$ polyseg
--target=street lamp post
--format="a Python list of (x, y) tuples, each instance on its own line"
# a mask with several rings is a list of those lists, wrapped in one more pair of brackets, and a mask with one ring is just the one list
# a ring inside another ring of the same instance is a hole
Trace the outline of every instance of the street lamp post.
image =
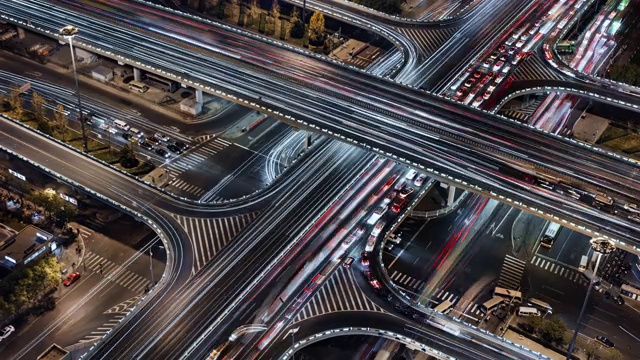
[(85, 129), (85, 124), (83, 114), (82, 105), (79, 87), (76, 64), (75, 59), (75, 55), (73, 49), (73, 39), (78, 33), (78, 29), (73, 26), (69, 25), (64, 27), (59, 31), (59, 35), (65, 38), (69, 43), (71, 54), (73, 70), (74, 74), (76, 95), (79, 114), (78, 118), (79, 118), (81, 124), (81, 128), (83, 143), (83, 151), (88, 153), (88, 147), (86, 134)]
[(577, 322), (576, 327), (568, 350), (566, 359), (570, 360), (575, 345), (586, 307), (587, 306), (591, 291), (597, 281), (597, 272), (602, 256), (608, 254), (615, 249), (615, 245), (611, 242), (602, 238), (595, 238), (590, 241), (592, 248), (598, 255), (595, 266), (593, 271), (593, 275), (590, 281)]
[(150, 247), (149, 251), (150, 257), (150, 274), (151, 278), (152, 286), (154, 285), (154, 281), (153, 266), (152, 258), (153, 252), (152, 254), (152, 250)]

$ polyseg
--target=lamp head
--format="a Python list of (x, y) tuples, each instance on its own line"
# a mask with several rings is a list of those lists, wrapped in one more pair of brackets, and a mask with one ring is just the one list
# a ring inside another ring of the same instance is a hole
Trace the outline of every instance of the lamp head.
[(59, 32), (60, 35), (66, 38), (71, 38), (78, 34), (78, 28), (77, 28), (73, 26), (70, 25), (63, 27)]

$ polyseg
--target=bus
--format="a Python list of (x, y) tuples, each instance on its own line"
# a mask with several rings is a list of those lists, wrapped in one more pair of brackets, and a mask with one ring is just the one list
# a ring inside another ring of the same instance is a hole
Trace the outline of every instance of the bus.
[(575, 45), (574, 41), (570, 41), (566, 40), (564, 41), (558, 42), (556, 46), (556, 51), (559, 53), (567, 53), (569, 54), (574, 52), (575, 50)]
[(549, 304), (540, 300), (534, 298), (530, 298), (526, 301), (528, 305), (539, 309), (547, 313), (548, 314), (552, 314), (552, 306)]
[(481, 311), (482, 311), (486, 314), (487, 314), (494, 309), (504, 301), (504, 298), (498, 296), (494, 296), (493, 298), (486, 302), (481, 305)]
[(620, 295), (622, 295), (631, 298), (635, 300), (640, 300), (640, 289), (624, 284), (621, 286)]
[(172, 93), (178, 90), (180, 86), (180, 84), (174, 81), (149, 73), (147, 73), (146, 76), (148, 81), (152, 83), (157, 87), (163, 90), (163, 91)]
[(495, 287), (493, 295), (494, 297), (498, 296), (503, 298), (503, 299), (507, 300), (507, 299), (514, 302), (522, 302), (522, 293), (519, 291), (497, 287)]
[(561, 227), (561, 225), (553, 222), (550, 222), (542, 239), (540, 245), (546, 248), (551, 248), (554, 242)]
[(454, 304), (449, 300), (445, 300), (435, 307), (434, 308), (435, 311), (445, 314), (448, 314), (451, 310)]

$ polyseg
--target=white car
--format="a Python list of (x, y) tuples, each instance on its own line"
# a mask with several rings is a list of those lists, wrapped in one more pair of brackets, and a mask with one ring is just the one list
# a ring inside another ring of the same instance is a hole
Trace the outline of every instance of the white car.
[(374, 228), (370, 234), (377, 237), (380, 233), (386, 224), (387, 223), (383, 220), (379, 220), (376, 224)]
[(375, 209), (375, 210), (370, 216), (367, 222), (367, 224), (372, 225), (376, 223), (383, 216), (387, 209), (387, 207), (385, 206), (380, 206)]
[(506, 75), (505, 73), (500, 73), (497, 77), (495, 81), (495, 84), (499, 84), (504, 79)]
[(15, 328), (11, 325), (7, 325), (9, 326), (5, 326), (0, 333), (0, 341), (10, 336), (15, 330)]
[(525, 40), (521, 39), (514, 45), (517, 47), (521, 47), (525, 44)]
[(478, 97), (472, 104), (473, 107), (477, 107), (484, 101), (483, 97)]
[(495, 63), (493, 67), (493, 70), (496, 71), (500, 70), (500, 69), (504, 64), (504, 62), (503, 61), (499, 61)]
[(410, 169), (410, 171), (406, 174), (405, 179), (410, 180), (411, 180), (416, 176), (417, 172), (418, 171), (414, 169)]
[(387, 195), (382, 201), (383, 205), (387, 205), (393, 201), (396, 197), (397, 196), (397, 192), (395, 191), (393, 191), (388, 194)]
[(420, 174), (416, 179), (414, 182), (414, 185), (419, 187), (420, 185), (421, 187), (424, 182), (425, 179), (426, 181), (427, 176), (425, 174)]
[(483, 98), (484, 100), (488, 100), (490, 97), (492, 93), (491, 89), (484, 92)]
[(161, 133), (155, 133), (154, 136), (157, 139), (164, 142), (168, 142), (170, 139), (169, 137)]
[(624, 208), (629, 211), (637, 213), (640, 212), (637, 205), (633, 203), (628, 203), (624, 205)]
[(401, 181), (400, 181), (394, 186), (394, 190), (399, 191), (403, 189), (407, 181), (403, 180)]

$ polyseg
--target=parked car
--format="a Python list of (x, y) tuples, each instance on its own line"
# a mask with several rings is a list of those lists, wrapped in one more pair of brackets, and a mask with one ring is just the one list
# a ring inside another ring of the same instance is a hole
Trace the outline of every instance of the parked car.
[(603, 336), (596, 336), (595, 338), (596, 342), (600, 343), (607, 347), (612, 348), (616, 345), (613, 342), (607, 338)]
[(614, 302), (619, 305), (624, 305), (625, 303), (624, 299), (619, 295), (613, 297)]
[(0, 333), (0, 341), (3, 340), (11, 335), (15, 330), (15, 328), (11, 325), (7, 325), (9, 326), (5, 326)]
[(81, 276), (79, 272), (73, 272), (64, 280), (63, 285), (65, 286), (69, 286), (71, 285), (78, 280)]

